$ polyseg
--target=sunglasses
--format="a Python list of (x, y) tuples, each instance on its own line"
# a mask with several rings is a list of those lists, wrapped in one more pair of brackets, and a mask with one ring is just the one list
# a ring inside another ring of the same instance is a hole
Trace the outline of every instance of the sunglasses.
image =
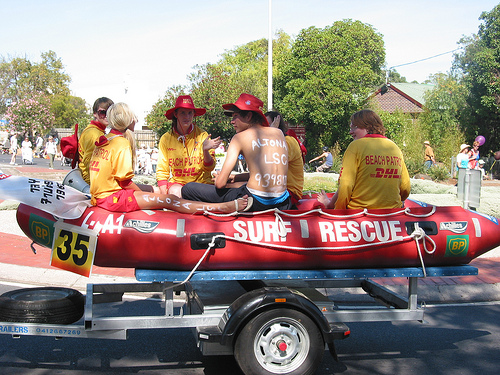
[(98, 116), (102, 118), (106, 117), (107, 113), (107, 111), (105, 110), (98, 110), (97, 112)]

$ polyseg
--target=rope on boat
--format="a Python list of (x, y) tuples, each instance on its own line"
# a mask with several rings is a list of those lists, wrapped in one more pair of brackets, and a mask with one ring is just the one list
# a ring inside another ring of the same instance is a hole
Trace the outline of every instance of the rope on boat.
[[(424, 229), (421, 228), (418, 223), (415, 223), (415, 229), (412, 234), (414, 237), (419, 257), (422, 267), (424, 277), (427, 277), (426, 270), (421, 250), (419, 240), (422, 240), (422, 244), (424, 248), (424, 251), (428, 254), (433, 254), (436, 249), (436, 245), (433, 239), (425, 233)], [(432, 250), (427, 250), (427, 244), (426, 240), (429, 240), (433, 246)]]
[[(334, 247), (330, 246), (308, 247), (288, 246), (281, 244), (262, 243), (238, 238), (222, 234), (214, 235), (205, 252), (187, 277), (181, 284), (185, 283), (189, 280), (210, 251), (215, 245), (216, 239), (221, 238), (225, 239), (257, 246), (272, 248), (283, 251), (305, 251), (328, 250), (348, 250), (359, 249), (405, 241), (413, 239), (416, 243), (417, 251), (425, 278), (426, 276), (426, 271), (421, 249), (420, 240), (424, 249), (427, 254), (433, 254), (436, 249), (436, 245), (432, 238), (428, 236), (418, 223), (414, 223), (415, 229), (410, 235), (404, 236), (399, 239), (390, 240), (383, 242), (372, 243), (348, 246)], [(253, 216), (271, 213), (274, 213), (279, 236), (286, 237), (286, 230), (282, 216), (291, 217), (301, 217), (316, 213), (332, 218), (339, 219), (353, 218), (362, 216), (383, 217), (388, 217), (403, 214), (410, 216), (419, 218), (428, 217), (434, 214), (436, 210), (436, 206), (432, 206), (430, 212), (425, 214), (418, 214), (412, 213), (410, 208), (405, 208), (394, 212), (381, 214), (370, 212), (366, 208), (359, 212), (353, 214), (343, 215), (333, 214), (324, 211), (320, 208), (298, 213), (285, 212), (275, 208), (263, 211), (255, 212), (236, 212), (228, 214), (219, 214), (205, 211), (205, 215), (220, 217), (225, 217), (239, 215)], [(432, 249), (427, 249), (427, 240), (432, 243)]]
[[(204, 253), (185, 279), (179, 285), (181, 285), (189, 281), (200, 265), (215, 245), (216, 239), (221, 238), (254, 245), (260, 245), (268, 247), (272, 247), (281, 250), (289, 249), (298, 250), (319, 250), (317, 249), (325, 250), (346, 249), (350, 249), (374, 246), (378, 246), (382, 243), (369, 244), (337, 248), (333, 247), (321, 247), (311, 248), (295, 247), (260, 243), (247, 240), (240, 239), (230, 236), (218, 234), (213, 236), (212, 239)], [(403, 237), (400, 241), (414, 238), (416, 244), (419, 257), (422, 266), (424, 277), (427, 277), (426, 270), (421, 251), (419, 240), (422, 240), (422, 244), (426, 253), (431, 254), (435, 252), (436, 248), (436, 244), (416, 222), (415, 225), (415, 230), (408, 236)], [(427, 249), (426, 239), (432, 243), (433, 247), (430, 251)], [(385, 243), (399, 242), (398, 240), (386, 241)], [(276, 215), (276, 220), (278, 220), (279, 215)], [(280, 217), (281, 222), (282, 224), (282, 220)]]
[(363, 216), (374, 217), (388, 217), (403, 214), (414, 217), (422, 218), (432, 216), (436, 211), (436, 206), (431, 206), (430, 212), (423, 214), (418, 214), (412, 213), (410, 208), (403, 208), (400, 210), (388, 213), (380, 214), (368, 211), (366, 208), (359, 212), (351, 214), (343, 214), (345, 215), (334, 214), (327, 212), (320, 208), (312, 209), (312, 210), (295, 213), (289, 211), (287, 212), (274, 208), (262, 211), (250, 212), (235, 212), (223, 214), (221, 213), (216, 213), (208, 211), (204, 211), (204, 215), (209, 216), (220, 217), (243, 216), (254, 216), (272, 213), (278, 214), (289, 217), (301, 217), (316, 213), (328, 217), (336, 219), (345, 219)]

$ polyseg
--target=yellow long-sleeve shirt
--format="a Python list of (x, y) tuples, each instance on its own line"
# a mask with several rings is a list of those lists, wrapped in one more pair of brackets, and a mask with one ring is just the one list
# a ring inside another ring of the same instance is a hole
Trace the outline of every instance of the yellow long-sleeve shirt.
[(393, 208), (402, 207), (402, 202), (410, 195), (410, 178), (400, 149), (395, 143), (383, 136), (370, 134), (352, 142), (348, 147), (344, 155), (341, 173), (339, 180), (338, 198), (334, 208), (338, 209), (383, 208)]
[(105, 198), (117, 191), (122, 189), (120, 183), (126, 183), (134, 177), (132, 161), (132, 149), (129, 141), (122, 136), (115, 133), (111, 133), (106, 136), (109, 141), (95, 147), (90, 164), (90, 183), (91, 203), (95, 206), (96, 199)]
[(300, 146), (296, 139), (290, 136), (285, 137), (288, 147), (288, 163), (287, 184), (287, 188), (295, 197), (295, 199), (300, 200), (302, 197), (304, 181), (304, 166)]
[(96, 121), (92, 121), (84, 130), (80, 136), (78, 140), (78, 150), (80, 158), (79, 165), (79, 169), (81, 170), (83, 179), (90, 184), (90, 177), (89, 166), (93, 151), (95, 147), (95, 143), (101, 135), (104, 135), (105, 129), (103, 125)]
[(215, 167), (215, 154), (214, 150), (210, 150), (211, 160), (204, 160), (203, 143), (209, 134), (195, 125), (193, 131), (186, 135), (183, 143), (182, 136), (173, 129), (162, 136), (159, 143), (159, 152), (156, 177), (158, 181), (158, 186), (165, 185), (167, 182), (185, 184), (189, 182), (198, 182), (212, 184), (211, 172)]

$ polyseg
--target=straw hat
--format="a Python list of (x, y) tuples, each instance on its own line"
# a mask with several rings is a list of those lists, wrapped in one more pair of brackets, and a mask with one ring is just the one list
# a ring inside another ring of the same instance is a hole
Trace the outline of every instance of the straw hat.
[(470, 148), (470, 145), (464, 144), (463, 143), (460, 147), (460, 152), (461, 152), (466, 148)]

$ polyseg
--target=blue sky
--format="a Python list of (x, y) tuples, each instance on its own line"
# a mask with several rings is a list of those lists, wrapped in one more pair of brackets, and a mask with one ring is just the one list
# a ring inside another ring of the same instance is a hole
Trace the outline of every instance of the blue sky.
[[(6, 58), (27, 56), (31, 61), (39, 61), (41, 52), (52, 50), (61, 58), (67, 72), (72, 78), (71, 88), (73, 95), (84, 98), (90, 105), (97, 97), (107, 96), (116, 101), (125, 101), (133, 107), (141, 120), (169, 86), (186, 83), (194, 65), (217, 61), (224, 51), (257, 39), (268, 37), (268, 0), (262, 0), (190, 0), (111, 0), (105, 1), (83, 0), (0, 0), (1, 27), (0, 40), (0, 55)], [(372, 26), (384, 37), (387, 66), (391, 67), (423, 59), (453, 50), (462, 36), (477, 33), (480, 13), (493, 9), (500, 2), (487, 0), (423, 0), (419, 1), (393, 0), (272, 0), (272, 30), (281, 29), (294, 37), (301, 29), (313, 26), (322, 28), (342, 19), (359, 20)], [(395, 69), (408, 79), (422, 82), (431, 74), (448, 71), (451, 67), (452, 53)]]

